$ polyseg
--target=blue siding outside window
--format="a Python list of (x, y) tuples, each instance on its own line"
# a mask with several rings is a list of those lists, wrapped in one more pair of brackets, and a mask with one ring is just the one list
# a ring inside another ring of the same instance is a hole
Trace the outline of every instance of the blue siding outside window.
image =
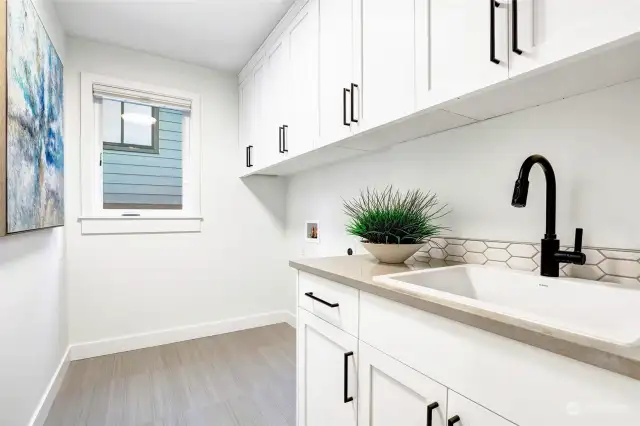
[(106, 144), (103, 151), (103, 198), (104, 208), (119, 209), (182, 209), (182, 121), (183, 117), (182, 112), (160, 108), (158, 115), (157, 129), (159, 140), (159, 153), (130, 152), (119, 150), (110, 150)]

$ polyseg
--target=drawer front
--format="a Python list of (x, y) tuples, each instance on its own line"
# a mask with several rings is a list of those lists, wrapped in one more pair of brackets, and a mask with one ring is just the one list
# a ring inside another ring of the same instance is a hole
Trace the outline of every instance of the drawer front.
[(565, 357), (370, 294), (362, 291), (360, 297), (360, 339), (465, 397), (520, 426), (591, 426), (636, 424), (640, 416), (640, 381), (579, 362)]
[(473, 402), (448, 389), (448, 394), (447, 417), (450, 423), (461, 426), (465, 425), (480, 426), (517, 426), (487, 409)]
[(359, 291), (353, 288), (307, 273), (298, 272), (298, 303), (300, 307), (356, 337), (358, 336), (359, 298)]

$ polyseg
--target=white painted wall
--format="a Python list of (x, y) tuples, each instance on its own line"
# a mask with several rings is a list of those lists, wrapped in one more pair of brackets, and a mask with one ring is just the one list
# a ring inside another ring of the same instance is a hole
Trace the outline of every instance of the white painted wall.
[[(66, 299), (63, 278), (64, 229), (58, 228), (0, 238), (0, 425), (20, 426), (28, 424), (37, 407), (67, 348)], [(65, 56), (64, 34), (51, 3), (47, 0), (35, 0), (34, 4), (62, 60), (66, 65)]]
[[(67, 146), (66, 179), (70, 188), (67, 194), (67, 276), (69, 291), (69, 336), (72, 344), (115, 338), (138, 333), (147, 333), (281, 310), (287, 307), (283, 296), (287, 291), (287, 255), (284, 242), (285, 182), (275, 182), (269, 178), (258, 178), (245, 182), (237, 178), (240, 161), (238, 145), (238, 103), (237, 80), (234, 76), (126, 49), (78, 39), (68, 39), (65, 78)], [(202, 139), (203, 165), (202, 188), (203, 232), (196, 234), (118, 235), (82, 236), (77, 219), (80, 214), (80, 191), (79, 88), (81, 71), (104, 75), (199, 93), (202, 99)]]
[[(516, 210), (510, 204), (514, 184), (522, 161), (530, 154), (539, 153), (547, 156), (555, 169), (558, 185), (557, 226), (559, 238), (567, 244), (573, 241), (575, 227), (584, 227), (584, 245), (640, 249), (640, 229), (638, 225), (640, 169), (637, 164), (640, 157), (640, 81), (635, 81), (402, 144), (389, 150), (312, 171), (293, 177), (288, 185), (287, 204), (287, 237), (291, 256), (345, 255), (349, 246), (358, 247), (358, 252), (363, 252), (359, 244), (344, 232), (346, 217), (342, 212), (341, 197), (350, 198), (368, 186), (382, 188), (390, 183), (401, 189), (418, 188), (435, 191), (454, 210), (445, 222), (453, 229), (452, 234), (463, 237), (521, 241), (538, 241), (544, 234), (545, 189), (543, 173), (537, 168), (532, 171), (528, 207)], [(311, 218), (320, 220), (320, 244), (304, 243), (304, 223)]]

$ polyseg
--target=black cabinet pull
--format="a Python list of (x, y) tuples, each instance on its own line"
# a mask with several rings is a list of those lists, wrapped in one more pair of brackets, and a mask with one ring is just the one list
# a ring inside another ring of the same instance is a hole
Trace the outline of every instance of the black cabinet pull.
[(282, 134), (283, 132), (283, 128), (281, 127), (279, 127), (279, 153), (284, 153), (283, 148), (283, 138)]
[(282, 128), (282, 153), (287, 153), (288, 151), (287, 146), (287, 142), (286, 140), (288, 125), (283, 125)]
[(313, 292), (308, 292), (304, 295), (327, 306), (331, 308), (334, 308), (339, 307), (339, 303), (330, 303), (322, 299), (315, 296), (314, 296)]
[(452, 426), (461, 421), (460, 417), (457, 414), (449, 419), (447, 424), (448, 426)]
[(352, 82), (351, 87), (351, 95), (350, 93), (351, 101), (351, 122), (357, 123), (360, 121), (359, 120), (355, 118), (354, 114), (355, 94), (355, 89), (359, 89), (358, 85)]
[(494, 0), (489, 0), (490, 4), (490, 61), (496, 64), (500, 64), (500, 62), (495, 56), (495, 46), (496, 42), (495, 35), (495, 8), (499, 7), (501, 4)]
[(350, 124), (347, 120), (347, 95), (350, 91), (349, 89), (345, 88), (343, 90), (343, 124), (346, 126), (350, 126)]
[(433, 402), (427, 406), (427, 426), (432, 426), (432, 415), (434, 410), (439, 407), (439, 406), (438, 402)]
[(344, 403), (347, 403), (353, 401), (353, 397), (349, 396), (348, 395), (348, 361), (349, 357), (354, 355), (355, 354), (351, 351), (344, 354)]
[(253, 167), (253, 165), (251, 161), (251, 152), (253, 147), (254, 146), (250, 145), (246, 147), (246, 167), (251, 168), (249, 167)]
[(523, 51), (518, 48), (518, 0), (512, 0), (511, 6), (512, 8), (512, 51), (518, 55), (522, 55)]

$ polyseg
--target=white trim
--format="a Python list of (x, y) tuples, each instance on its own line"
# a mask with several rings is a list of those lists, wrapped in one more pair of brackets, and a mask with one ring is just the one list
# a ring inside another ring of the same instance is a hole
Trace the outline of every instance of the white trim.
[(61, 360), (35, 410), (28, 424), (30, 426), (42, 426), (45, 422), (50, 410), (61, 387), (67, 372), (70, 362), (70, 356), (69, 358), (70, 349), (67, 348)]
[(295, 314), (291, 312), (288, 312), (286, 313), (287, 317), (286, 323), (288, 324), (295, 329), (297, 328), (297, 318)]
[(81, 234), (86, 235), (115, 234), (136, 234), (159, 233), (196, 233), (201, 231), (202, 218), (176, 217), (167, 218), (159, 217), (92, 217), (79, 219), (81, 226)]
[(112, 85), (97, 83), (93, 83), (93, 93), (94, 97), (119, 101), (126, 102), (142, 103), (162, 108), (167, 108), (176, 110), (187, 111), (191, 111), (191, 99), (173, 96), (168, 96), (161, 93), (145, 91), (140, 89), (134, 90), (124, 87), (120, 87)]
[(255, 315), (216, 322), (212, 322), (145, 333), (135, 334), (102, 340), (71, 345), (69, 349), (69, 356), (72, 361), (134, 350), (190, 340), (275, 324), (291, 321), (291, 313), (287, 311), (276, 311), (268, 313)]

